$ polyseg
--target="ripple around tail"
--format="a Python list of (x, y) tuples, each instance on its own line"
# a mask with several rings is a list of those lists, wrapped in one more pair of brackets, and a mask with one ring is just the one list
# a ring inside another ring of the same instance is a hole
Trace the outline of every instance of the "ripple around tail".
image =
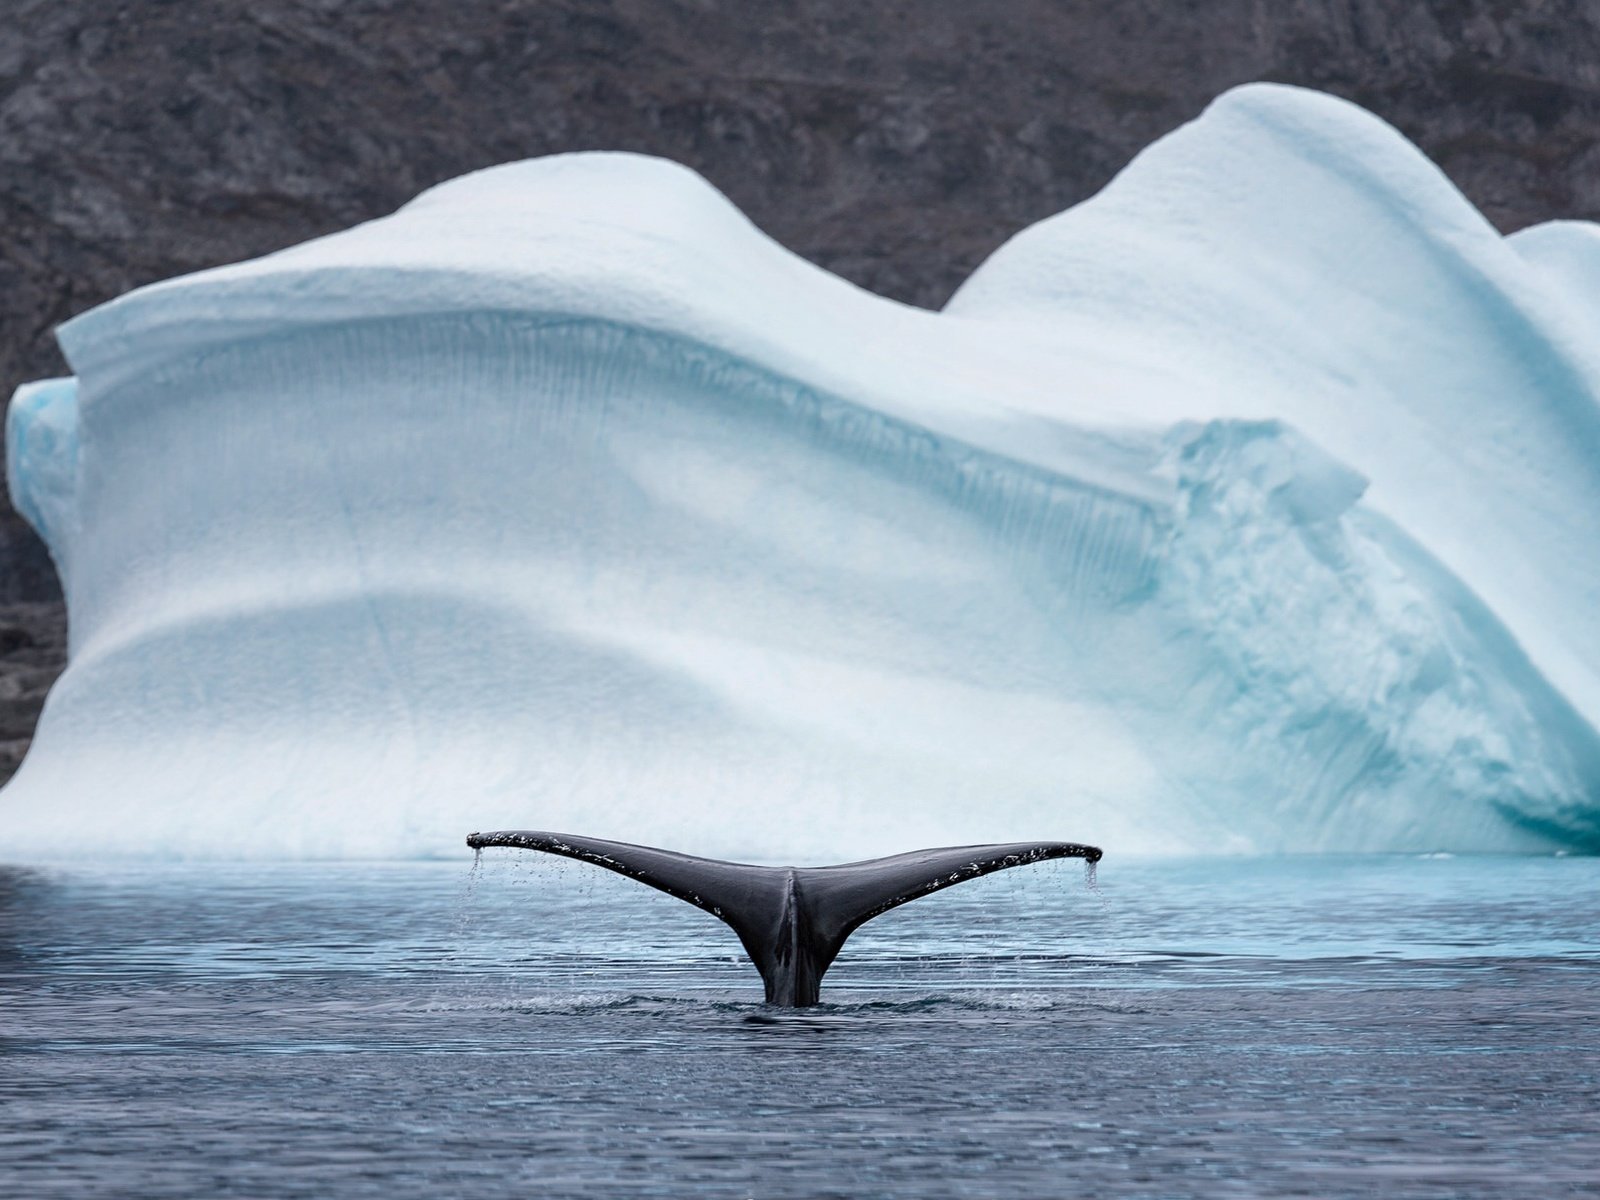
[(491, 996), (467, 995), (429, 1001), (420, 1011), (430, 1012), (491, 1013), (561, 1016), (582, 1016), (600, 1013), (638, 1013), (651, 1016), (696, 1010), (704, 1007), (704, 1002), (691, 997), (677, 997), (619, 991), (605, 991), (592, 993), (538, 992)]

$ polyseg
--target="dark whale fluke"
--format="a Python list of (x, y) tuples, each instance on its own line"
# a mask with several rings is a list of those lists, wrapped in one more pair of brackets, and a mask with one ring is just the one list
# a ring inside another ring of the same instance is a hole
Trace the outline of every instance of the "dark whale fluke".
[(1103, 854), (1097, 847), (1065, 842), (1028, 842), (930, 849), (842, 865), (807, 868), (758, 866), (720, 861), (607, 840), (533, 831), (471, 833), (466, 844), (475, 849), (498, 846), (534, 850), (569, 857), (609, 869), (704, 909), (728, 924), (737, 934), (763, 979), (768, 1004), (803, 1007), (818, 1003), (821, 979), (850, 934), (866, 921), (913, 899), (996, 871), (1051, 859), (1079, 857), (1095, 864)]

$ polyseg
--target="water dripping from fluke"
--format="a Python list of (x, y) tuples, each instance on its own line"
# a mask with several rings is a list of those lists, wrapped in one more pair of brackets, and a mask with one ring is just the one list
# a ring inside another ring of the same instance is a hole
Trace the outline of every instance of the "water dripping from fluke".
[(1094, 897), (1103, 913), (1111, 908), (1108, 898), (1100, 885), (1098, 877), (1098, 859), (1085, 859), (1084, 886)]
[(478, 890), (482, 877), (482, 852), (475, 851), (473, 861), (456, 899), (448, 928), (447, 950), (441, 965), (440, 998), (445, 1003), (455, 1002), (465, 993), (462, 979), (467, 953), (467, 936), (473, 921), (473, 911)]
[(470, 916), (470, 909), (475, 899), (478, 888), (482, 878), (482, 851), (475, 849), (473, 861), (458, 896), (452, 925), (455, 941), (459, 944), (465, 932)]

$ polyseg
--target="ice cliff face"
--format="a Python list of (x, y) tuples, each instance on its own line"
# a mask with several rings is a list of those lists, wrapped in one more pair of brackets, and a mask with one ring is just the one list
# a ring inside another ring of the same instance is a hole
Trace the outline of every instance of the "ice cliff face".
[(524, 824), (731, 854), (801, 856), (1063, 835), (1125, 851), (1600, 850), (1600, 364), (1593, 349), (1600, 246), (1590, 225), (1545, 226), (1504, 240), (1396, 133), (1356, 108), (1311, 93), (1259, 85), (1234, 92), (1135, 161), (1101, 196), (1015, 237), (937, 315), (874, 297), (786, 253), (691, 172), (654, 159), (593, 153), (511, 164), (439, 186), (388, 218), (270, 257), (145, 288), (69, 322), (59, 336), (78, 378), (19, 391), (7, 426), (13, 499), (48, 541), (67, 585), (73, 651), (22, 771), (0, 797), (0, 842), (11, 852), (318, 855), (452, 853), (468, 828)]

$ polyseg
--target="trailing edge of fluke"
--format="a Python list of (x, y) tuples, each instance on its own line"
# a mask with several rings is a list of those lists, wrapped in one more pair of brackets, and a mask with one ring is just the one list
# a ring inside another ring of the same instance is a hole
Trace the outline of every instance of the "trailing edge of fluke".
[(1025, 842), (927, 849), (842, 865), (803, 868), (750, 865), (696, 857), (675, 852), (607, 840), (538, 831), (501, 831), (468, 835), (470, 848), (502, 847), (535, 850), (576, 859), (619, 873), (705, 910), (732, 927), (763, 979), (768, 1004), (803, 1008), (818, 1003), (821, 979), (851, 933), (866, 921), (911, 900), (996, 871), (1052, 859), (1082, 858), (1093, 864), (1103, 856), (1098, 847), (1066, 842)]

